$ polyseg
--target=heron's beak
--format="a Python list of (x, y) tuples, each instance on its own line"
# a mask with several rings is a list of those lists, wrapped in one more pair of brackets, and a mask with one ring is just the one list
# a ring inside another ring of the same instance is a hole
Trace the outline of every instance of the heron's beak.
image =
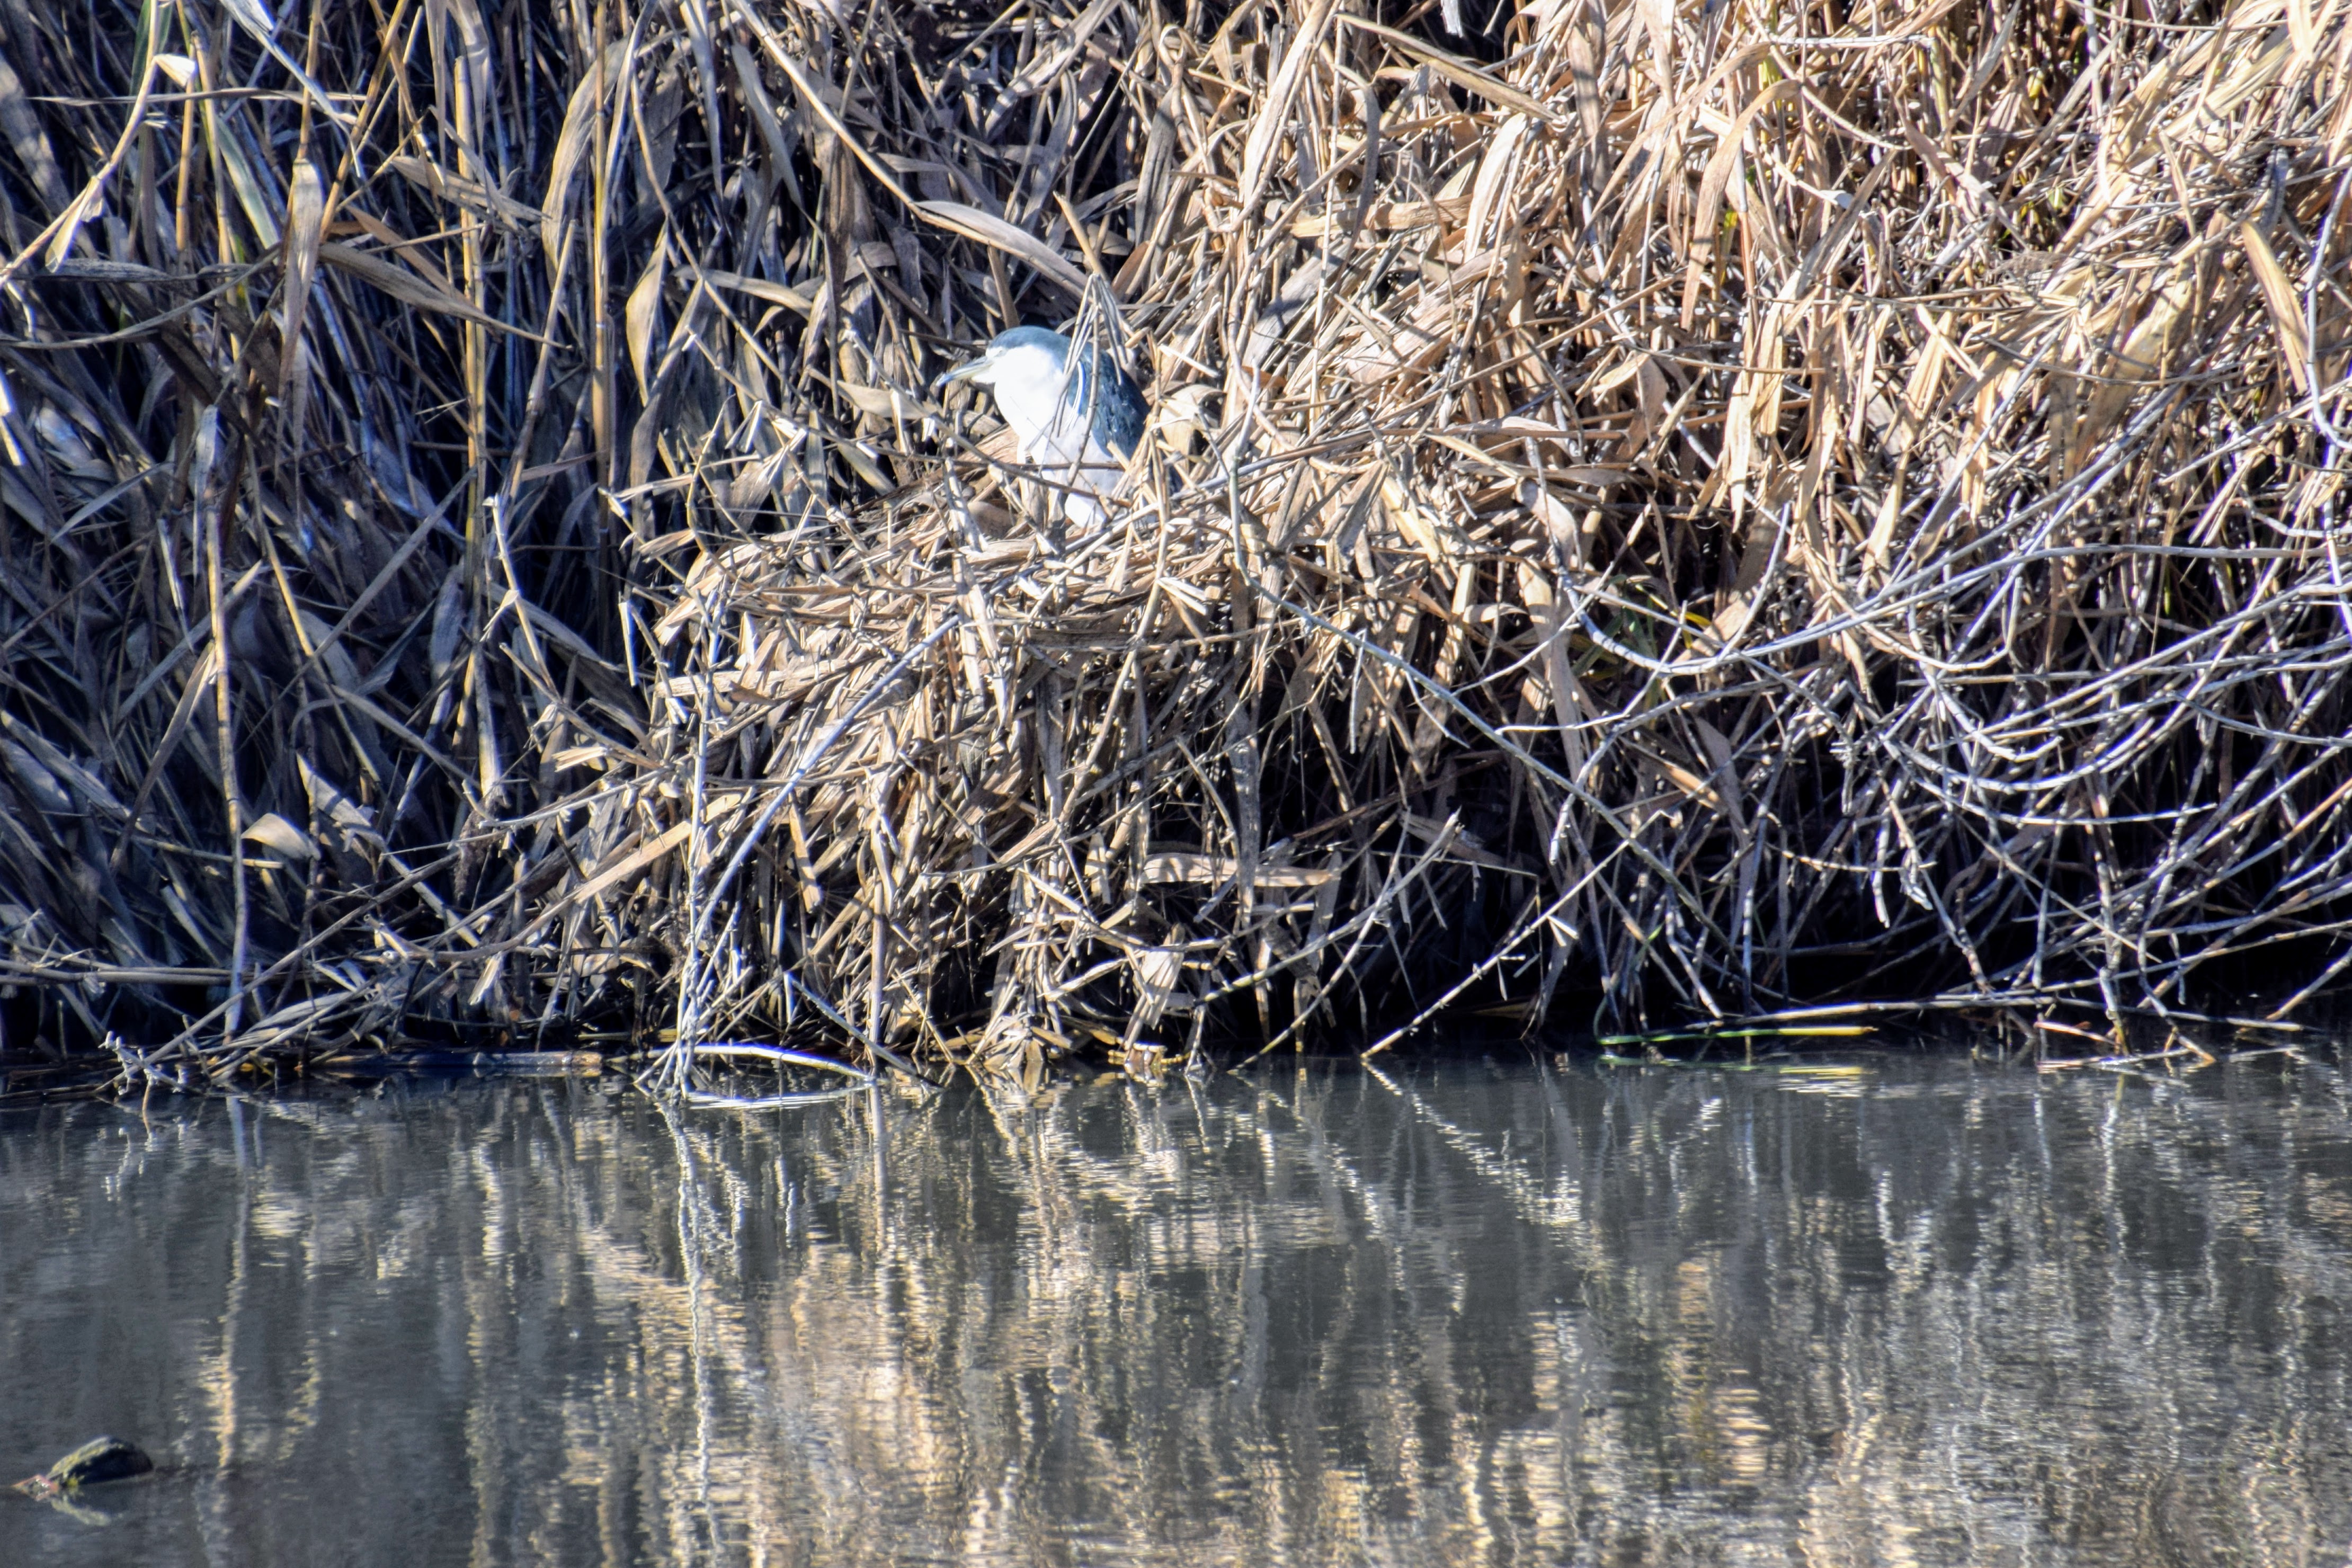
[(951, 382), (972, 379), (992, 363), (991, 356), (983, 354), (944, 373), (935, 380), (932, 390), (937, 393)]

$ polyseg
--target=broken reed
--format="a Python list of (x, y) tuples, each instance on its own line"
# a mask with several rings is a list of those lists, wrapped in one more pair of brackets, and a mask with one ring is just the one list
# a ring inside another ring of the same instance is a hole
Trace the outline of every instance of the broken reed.
[[(1358, 1039), (1452, 1004), (1517, 1022), (1706, 1019), (1871, 996), (2160, 1012), (2246, 987), (2289, 1012), (2348, 963), (2345, 451), (2345, 0), (2170, 5), (1545, 4), (1497, 11), (1370, 4), (869, 5), (741, 0), (320, 2), (273, 19), (253, 0), (65, 10), (0, 0), (6, 465), (0, 467), (0, 954), (9, 1046), (110, 1037), (133, 1077), (436, 1034), (531, 1040), (587, 1025), (698, 1037), (815, 1035), (1034, 1075), (1066, 1050), (1242, 1036)], [(1066, 319), (1106, 275), (1157, 421), (1125, 515), (1097, 537), (1061, 538), (973, 411), (927, 402), (929, 378), (1007, 323)]]

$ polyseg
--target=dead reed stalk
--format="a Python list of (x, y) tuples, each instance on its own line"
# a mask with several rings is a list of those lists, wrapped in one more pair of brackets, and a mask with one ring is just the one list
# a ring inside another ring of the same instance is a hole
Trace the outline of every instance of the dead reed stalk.
[[(279, 20), (247, 0), (69, 14), (0, 0), (5, 459), (0, 469), (0, 966), (11, 1037), (112, 1038), (128, 1071), (185, 1075), (374, 1037), (673, 1026), (685, 1039), (807, 1031), (1033, 1076), (1072, 1049), (1382, 1033), (1447, 1006), (1513, 1020), (1723, 1018), (1868, 997), (2174, 1013), (2247, 992), (2286, 1014), (2352, 965), (2352, 619), (2342, 518), (2352, 42), (2343, 0), (2134, 0), (2126, 8), (1557, 0), (1496, 12), (1349, 0), (840, 6), (826, 0), (315, 3)], [(1108, 279), (1155, 426), (1121, 514), (1091, 536), (1050, 528), (985, 412), (929, 401), (930, 378), (1003, 325), (1069, 317), (1091, 277)]]

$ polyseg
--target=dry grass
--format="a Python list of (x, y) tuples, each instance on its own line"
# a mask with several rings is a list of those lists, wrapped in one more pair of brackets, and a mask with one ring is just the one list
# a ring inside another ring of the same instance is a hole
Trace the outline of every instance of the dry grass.
[[(868, 7), (316, 0), (259, 47), (251, 1), (69, 15), (0, 0), (8, 467), (0, 469), (0, 962), (14, 1036), (114, 1037), (127, 1069), (184, 1075), (373, 1037), (673, 1026), (686, 1039), (812, 1032), (1033, 1076), (1063, 1052), (1381, 1032), (1448, 1005), (1534, 1025), (1571, 997), (1616, 1025), (1752, 1016), (1866, 998), (2174, 1013), (2252, 991), (2284, 1016), (2352, 964), (2352, 622), (2341, 511), (2352, 38), (2340, 0), (2124, 7), (1548, 3), (1515, 12), (1297, 0), (1178, 15), (1131, 4)], [(1091, 287), (1156, 405), (1157, 432), (1108, 530), (1066, 537), (974, 410), (927, 402), (929, 378), (1006, 323), (1067, 319)]]

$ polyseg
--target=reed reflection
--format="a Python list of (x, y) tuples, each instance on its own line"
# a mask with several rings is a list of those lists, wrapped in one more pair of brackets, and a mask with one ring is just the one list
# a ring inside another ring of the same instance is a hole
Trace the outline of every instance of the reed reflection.
[(2352, 1415), (2341, 1316), (2352, 1290), (2352, 1154), (2333, 1059), (2254, 1061), (2177, 1080), (2074, 1080), (1885, 1056), (1858, 1074), (1633, 1071), (1499, 1063), (1405, 1071), (1307, 1070), (1153, 1088), (1112, 1079), (1018, 1094), (893, 1095), (760, 1117), (663, 1111), (587, 1086), (481, 1087), (137, 1117), (90, 1106), (0, 1121), (0, 1347), (23, 1377), (0, 1398), (8, 1463), (103, 1429), (137, 1428), (165, 1473), (113, 1500), (106, 1531), (29, 1506), (0, 1508), (0, 1558), (113, 1562), (125, 1548), (242, 1561), (631, 1563), (1518, 1563), (1779, 1560), (1871, 1563), (2298, 1562), (2352, 1539)]

